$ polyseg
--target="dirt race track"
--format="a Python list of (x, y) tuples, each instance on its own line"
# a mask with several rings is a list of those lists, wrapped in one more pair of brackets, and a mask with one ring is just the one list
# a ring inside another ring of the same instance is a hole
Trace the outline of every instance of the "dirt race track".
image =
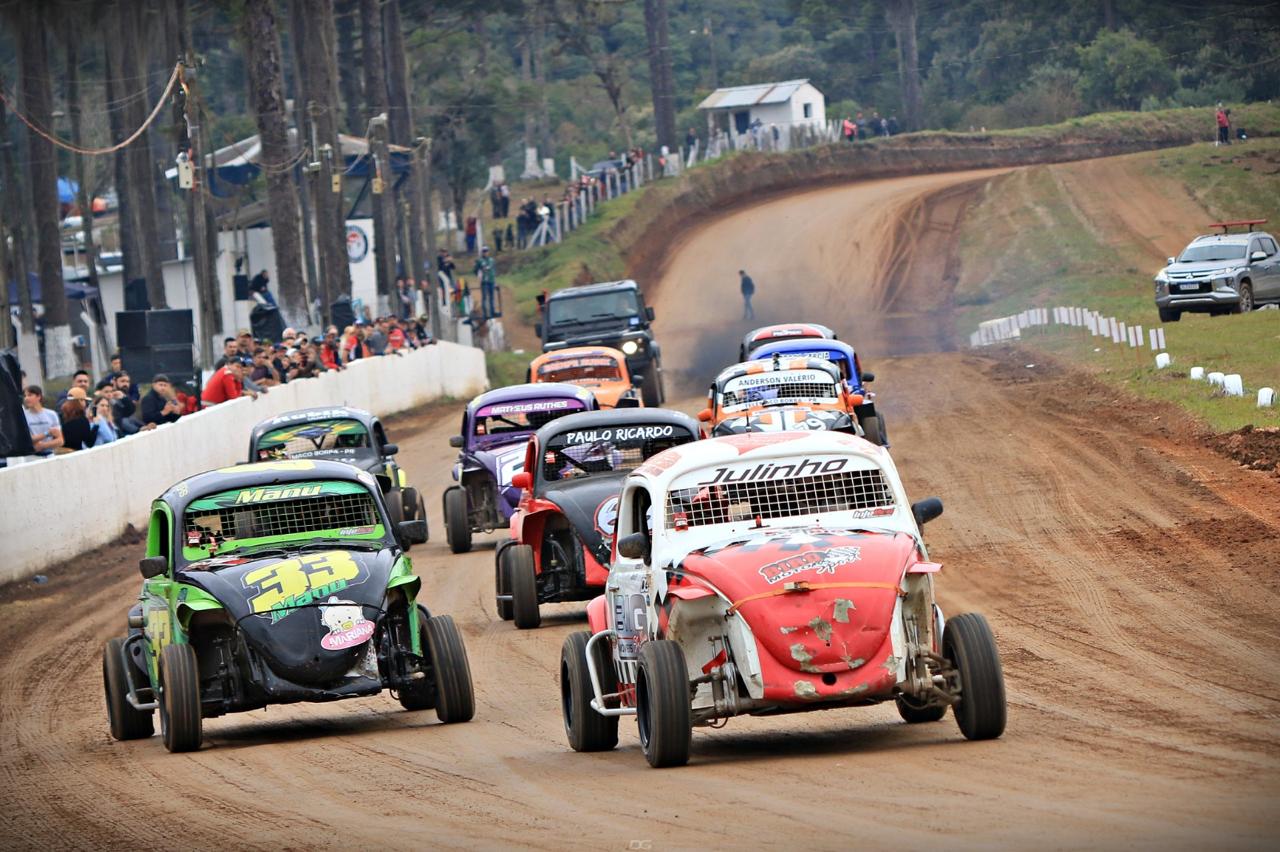
[(121, 629), (137, 585), (137, 546), (113, 545), (54, 574), (47, 585), (8, 589), (0, 602), (0, 846), (38, 848), (240, 847), (837, 848), (857, 843), (912, 848), (1068, 847), (1155, 848), (1276, 847), (1280, 759), (1280, 677), (1276, 571), (1280, 556), (1280, 480), (1199, 449), (1171, 411), (1132, 403), (1071, 373), (1012, 354), (988, 358), (951, 352), (936, 320), (949, 308), (948, 240), (975, 174), (909, 178), (798, 194), (730, 214), (691, 234), (670, 258), (656, 300), (666, 365), (683, 386), (678, 406), (696, 411), (698, 385), (731, 356), (746, 325), (738, 321), (737, 268), (747, 268), (757, 281), (760, 322), (801, 317), (830, 322), (856, 342), (876, 382), (898, 465), (913, 496), (941, 495), (948, 509), (928, 530), (945, 612), (986, 612), (1003, 651), (1010, 704), (1009, 730), (1001, 740), (969, 744), (952, 721), (908, 727), (890, 706), (732, 721), (724, 729), (696, 731), (692, 764), (678, 770), (648, 770), (629, 721), (617, 752), (579, 756), (566, 748), (555, 679), (561, 640), (584, 623), (582, 604), (544, 608), (544, 628), (522, 633), (493, 615), (492, 535), (463, 558), (447, 554), (437, 500), (451, 465), (457, 410), (436, 408), (399, 425), (400, 458), (414, 480), (432, 492), (432, 542), (413, 551), (431, 609), (453, 614), (465, 632), (477, 694), (476, 720), (442, 727), (430, 712), (406, 713), (389, 697), (271, 709), (207, 721), (205, 748), (192, 755), (168, 755), (157, 738), (116, 744), (108, 736), (101, 695), (100, 650)]

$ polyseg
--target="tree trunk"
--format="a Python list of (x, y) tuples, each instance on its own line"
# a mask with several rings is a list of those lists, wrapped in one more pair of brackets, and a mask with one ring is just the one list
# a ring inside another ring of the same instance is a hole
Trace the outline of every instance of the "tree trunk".
[[(136, 230), (133, 224), (133, 206), (128, 189), (130, 184), (129, 175), (130, 153), (125, 149), (112, 154), (113, 180), (117, 198), (116, 221), (117, 242), (122, 259), (121, 281), (123, 285), (143, 275)], [(106, 69), (106, 90), (108, 102), (119, 105), (126, 98), (127, 84), (122, 67), (121, 48), (116, 38), (108, 37), (103, 40)], [(124, 107), (108, 110), (110, 138), (114, 142), (121, 140), (128, 135), (125, 111)], [(117, 14), (113, 7), (104, 4), (99, 10), (104, 17)]]
[[(145, 278), (148, 297), (152, 310), (168, 308), (157, 244), (160, 238), (156, 209), (152, 163), (148, 148), (150, 136), (149, 131), (124, 150), (128, 157), (128, 190), (132, 212), (132, 224), (136, 229), (141, 271)], [(147, 88), (138, 84), (144, 80), (145, 59), (142, 55), (138, 35), (138, 15), (137, 0), (120, 0), (115, 13), (120, 49), (120, 65), (126, 97)], [(132, 98), (124, 111), (127, 132), (133, 132), (146, 121), (148, 100), (145, 96)]]
[(666, 0), (645, 0), (644, 13), (651, 83), (651, 92), (654, 108), (655, 128), (658, 144), (672, 150), (676, 149), (674, 89), (668, 33), (669, 29)]
[[(311, 145), (306, 107), (308, 102), (303, 71), (305, 64), (303, 24), (298, 18), (299, 4), (292, 2), (288, 3), (289, 24), (289, 78), (292, 85), (293, 103), (293, 121), (297, 131), (299, 147), (309, 150), (303, 164), (315, 162), (317, 157)], [(324, 284), (317, 268), (317, 249), (315, 239), (315, 173), (308, 173), (298, 185), (302, 224), (303, 255), (309, 298), (320, 303), (320, 319), (323, 324), (329, 310), (329, 299), (324, 289)]]
[(343, 105), (344, 122), (348, 132), (357, 135), (363, 135), (365, 128), (362, 114), (365, 101), (361, 69), (356, 44), (357, 29), (361, 13), (359, 0), (336, 0), (334, 10), (337, 39), (339, 89)]
[(547, 28), (546, 13), (542, 3), (537, 3), (534, 9), (532, 54), (534, 81), (537, 93), (537, 143), (544, 157), (555, 157), (557, 152), (554, 136), (551, 131), (549, 115), (545, 56), (546, 52)]
[[(520, 80), (523, 87), (531, 89), (533, 81), (532, 61), (533, 63), (533, 21), (537, 6), (537, 0), (526, 0), (525, 8), (521, 20), (520, 63)], [(523, 126), (523, 144), (525, 149), (537, 147), (537, 116), (535, 110), (535, 99), (527, 97), (524, 101)]]
[(298, 198), (294, 180), (293, 155), (289, 141), (284, 99), (280, 40), (272, 0), (246, 0), (241, 25), (245, 46), (251, 108), (254, 112), (261, 145), (262, 167), (266, 178), (280, 309), (285, 321), (291, 324), (304, 325), (309, 323), (309, 317), (299, 234)]
[[(371, 159), (375, 167), (370, 196), (371, 201), (374, 237), (374, 256), (380, 315), (388, 311), (395, 279), (395, 234), (391, 186), (394, 181), (386, 146), (388, 129), (384, 121), (368, 126)], [(369, 120), (387, 114), (388, 102), (383, 45), (382, 15), (378, 0), (360, 0), (362, 56), (364, 75), (365, 107)]]
[[(411, 99), (411, 88), (404, 43), (399, 3), (394, 0), (384, 8), (384, 30), (387, 54), (388, 88), (391, 123), (391, 141), (399, 146), (416, 147)], [(408, 255), (411, 271), (406, 276), (416, 281), (421, 280), (428, 272), (429, 259), (425, 253), (423, 241), (423, 227), (430, 227), (430, 222), (424, 222), (424, 207), (418, 170), (418, 156), (415, 149), (412, 172), (405, 186), (408, 196), (407, 235)]]
[[(69, 28), (65, 42), (66, 58), (66, 74), (65, 91), (71, 126), (71, 142), (85, 148), (85, 140), (83, 136), (83, 106), (79, 82), (79, 72), (81, 37), (82, 33), (74, 26)], [(77, 200), (81, 215), (88, 284), (95, 289), (99, 287), (96, 259), (97, 255), (93, 224), (92, 195), (89, 185), (89, 171), (86, 155), (74, 155), (76, 180), (78, 185)]]
[[(57, 185), (57, 165), (52, 143), (28, 128), (29, 168), (33, 219), (36, 229), (38, 264), (44, 314), (46, 376), (68, 376), (77, 368), (71, 345), (67, 303), (63, 285)], [(47, 23), (40, 8), (33, 4), (23, 4), (20, 11), (21, 86), (23, 107), (33, 124), (46, 128), (52, 127), (51, 71), (46, 42)]]
[(917, 12), (915, 0), (886, 0), (886, 17), (895, 34), (898, 51), (898, 68), (905, 125), (908, 130), (918, 130), (922, 125), (921, 87), (917, 39)]

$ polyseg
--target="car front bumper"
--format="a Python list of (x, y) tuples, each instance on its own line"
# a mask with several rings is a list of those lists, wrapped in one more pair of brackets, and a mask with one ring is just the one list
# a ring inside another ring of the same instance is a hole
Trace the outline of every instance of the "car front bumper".
[(1158, 308), (1173, 309), (1186, 311), (1209, 310), (1234, 307), (1239, 301), (1239, 292), (1228, 282), (1214, 282), (1211, 289), (1202, 288), (1196, 291), (1185, 292), (1176, 290), (1177, 284), (1173, 284), (1168, 292), (1158, 293), (1154, 299)]

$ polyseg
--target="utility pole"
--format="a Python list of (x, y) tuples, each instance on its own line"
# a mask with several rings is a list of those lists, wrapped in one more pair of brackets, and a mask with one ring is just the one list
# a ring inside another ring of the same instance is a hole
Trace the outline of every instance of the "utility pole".
[(718, 71), (715, 47), (714, 34), (711, 21), (711, 17), (707, 15), (704, 21), (704, 33), (708, 40), (709, 57), (711, 77), (711, 88), (714, 89), (718, 88)]
[(443, 325), (441, 315), (440, 301), (438, 296), (440, 283), (436, 262), (438, 248), (437, 241), (434, 204), (431, 189), (432, 155), (432, 137), (421, 138), (415, 149), (415, 162), (421, 157), (421, 169), (419, 193), (422, 199), (426, 241), (427, 265), (430, 297), (429, 302), (433, 339), (442, 340)]
[[(13, 146), (8, 133), (6, 108), (4, 102), (0, 101), (0, 157), (3, 161), (4, 179), (4, 217), (11, 231), (15, 250), (12, 254), (13, 279), (17, 282), (19, 301), (19, 326), (21, 330), (25, 349), (29, 350), (27, 357), (22, 358), (24, 369), (39, 383), (41, 371), (36, 344), (33, 309), (30, 291), (28, 265), (22, 247), (28, 239), (25, 230), (19, 190), (13, 156)], [(5, 278), (4, 285), (6, 305), (9, 279)], [(0, 241), (10, 234), (0, 227)], [(0, 77), (0, 88), (6, 84)], [(7, 330), (8, 317), (6, 313), (5, 321)]]
[(385, 112), (371, 118), (368, 128), (368, 140), (373, 169), (371, 184), (373, 199), (374, 229), (374, 254), (379, 299), (378, 314), (391, 312), (392, 300), (398, 297), (394, 292), (396, 244), (395, 229), (390, 220), (394, 211), (391, 207), (395, 200), (388, 198), (393, 181), (387, 138), (387, 116)]

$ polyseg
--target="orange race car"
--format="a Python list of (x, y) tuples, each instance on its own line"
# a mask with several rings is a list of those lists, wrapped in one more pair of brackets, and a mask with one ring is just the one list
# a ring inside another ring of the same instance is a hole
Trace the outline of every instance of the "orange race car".
[(602, 409), (621, 407), (641, 407), (642, 402), (636, 386), (641, 380), (640, 376), (632, 377), (628, 370), (624, 353), (614, 348), (595, 346), (557, 350), (540, 355), (531, 362), (527, 381), (534, 383), (554, 382), (574, 384), (591, 390)]

